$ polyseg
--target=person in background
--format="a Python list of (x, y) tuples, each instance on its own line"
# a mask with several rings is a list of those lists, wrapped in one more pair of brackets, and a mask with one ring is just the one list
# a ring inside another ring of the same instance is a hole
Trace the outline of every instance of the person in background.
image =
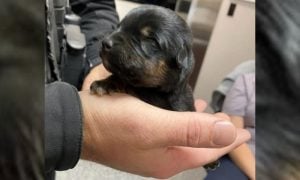
[(218, 86), (213, 92), (212, 97), (212, 99), (210, 103), (211, 108), (213, 109), (215, 113), (223, 111), (222, 110), (223, 105), (226, 95), (229, 91), (233, 85), (236, 79), (242, 74), (251, 73), (255, 72), (255, 60), (249, 60), (242, 63), (235, 67), (233, 71), (232, 71), (228, 74), (226, 76), (221, 82)]
[(227, 95), (224, 102), (223, 108), (223, 112), (227, 113), (230, 117), (231, 121), (236, 127), (240, 128), (244, 128), (248, 130), (251, 135), (251, 140), (229, 153), (230, 157), (234, 162), (251, 180), (255, 179), (255, 118), (255, 73), (246, 74), (242, 75), (238, 78), (233, 86)]
[(248, 130), (251, 134), (251, 139), (247, 143), (243, 144), (234, 150), (229, 153), (229, 156), (225, 156), (221, 158), (221, 167), (214, 171), (208, 172), (207, 180), (216, 180), (221, 178), (225, 180), (235, 179), (238, 180), (248, 179), (255, 180), (255, 156), (254, 158), (255, 150), (255, 73), (250, 73), (248, 74), (244, 74), (239, 76), (232, 87), (227, 94), (223, 106), (222, 111), (228, 114), (232, 123), (238, 128), (244, 128)]

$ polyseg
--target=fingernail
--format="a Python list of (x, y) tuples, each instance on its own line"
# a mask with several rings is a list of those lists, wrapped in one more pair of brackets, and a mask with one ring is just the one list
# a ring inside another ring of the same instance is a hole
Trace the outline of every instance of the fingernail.
[(223, 145), (221, 146), (230, 145), (235, 140), (236, 136), (236, 129), (233, 124), (227, 121), (217, 121), (214, 126), (213, 129), (212, 142), (216, 145)]

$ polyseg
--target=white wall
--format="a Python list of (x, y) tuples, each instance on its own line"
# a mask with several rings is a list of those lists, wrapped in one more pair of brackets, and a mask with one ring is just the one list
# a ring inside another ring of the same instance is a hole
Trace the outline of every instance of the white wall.
[[(223, 0), (216, 24), (211, 37), (208, 47), (196, 85), (194, 93), (195, 98), (200, 98), (206, 100), (209, 104), (212, 92), (226, 75), (237, 65), (244, 61), (251, 59), (255, 59), (255, 3), (251, 3), (239, 0), (234, 1), (232, 0)], [(237, 3), (236, 9), (233, 17), (226, 16), (231, 2)], [(209, 108), (207, 111), (211, 111)]]
[(128, 1), (120, 0), (115, 0), (116, 7), (119, 17), (120, 21), (125, 17), (127, 13), (133, 9), (138, 7), (142, 5), (141, 4)]

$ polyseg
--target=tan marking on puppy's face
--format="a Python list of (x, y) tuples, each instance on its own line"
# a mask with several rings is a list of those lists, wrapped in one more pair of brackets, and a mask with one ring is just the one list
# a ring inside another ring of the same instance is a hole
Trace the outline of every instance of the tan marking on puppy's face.
[(157, 76), (164, 77), (167, 69), (168, 68), (166, 64), (165, 65), (165, 60), (159, 60), (158, 63), (158, 65), (156, 66), (157, 67), (152, 69), (153, 73), (152, 74)]
[(300, 173), (299, 171), (300, 165), (299, 161), (298, 163), (294, 161), (295, 162), (289, 161), (291, 163), (285, 164), (284, 165), (283, 169), (282, 167), (282, 172), (284, 179), (293, 180), (298, 180), (300, 177)]
[(145, 37), (149, 37), (151, 33), (151, 27), (150, 26), (146, 26), (141, 29), (141, 34), (145, 36)]
[(165, 62), (165, 60), (159, 60), (156, 64), (149, 62), (145, 63), (145, 67), (146, 65), (147, 67), (145, 70), (145, 77), (143, 80), (144, 83), (150, 86), (155, 86), (163, 84), (168, 68), (168, 67)]

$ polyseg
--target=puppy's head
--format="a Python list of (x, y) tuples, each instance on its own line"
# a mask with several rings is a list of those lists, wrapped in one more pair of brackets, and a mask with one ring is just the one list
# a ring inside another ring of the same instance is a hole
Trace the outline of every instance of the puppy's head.
[(167, 9), (155, 6), (143, 6), (133, 10), (122, 20), (117, 29), (103, 41), (101, 55), (105, 68), (126, 82), (137, 87), (144, 87), (159, 88), (164, 91), (170, 91), (179, 86), (186, 83), (189, 76), (193, 68), (192, 41), (192, 36), (190, 30), (184, 20), (179, 17), (175, 12)]

